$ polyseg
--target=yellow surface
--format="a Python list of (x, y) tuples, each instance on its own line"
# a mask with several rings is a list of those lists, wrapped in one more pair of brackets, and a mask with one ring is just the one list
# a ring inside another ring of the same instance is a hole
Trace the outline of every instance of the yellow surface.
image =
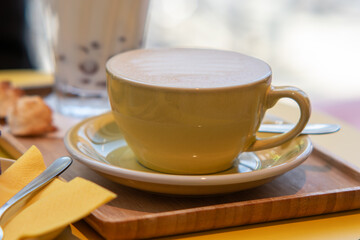
[[(4, 240), (8, 239), (10, 240), (21, 239), (25, 237), (31, 238), (45, 235), (48, 237), (58, 233), (71, 223), (79, 220), (87, 215), (93, 210), (116, 197), (113, 193), (86, 180), (80, 178), (76, 178), (69, 182), (63, 182), (57, 179), (54, 180), (28, 202), (17, 215), (3, 226), (4, 232)], [(45, 169), (45, 165), (40, 152), (36, 147), (31, 147), (28, 151), (0, 176), (0, 205), (2, 205), (16, 193)]]
[[(254, 240), (277, 240), (282, 239), (301, 240), (305, 239), (310, 240), (356, 240), (360, 239), (360, 210), (342, 213), (330, 214), (319, 216), (288, 220), (230, 228), (199, 233), (183, 235), (179, 236), (162, 238), (163, 239), (202, 240), (219, 240), (249, 239)], [(313, 112), (310, 122), (315, 123), (339, 123), (342, 127), (341, 131), (335, 134), (314, 136), (311, 137), (314, 143), (329, 150), (333, 153), (354, 165), (360, 168), (360, 160), (358, 152), (360, 144), (359, 135), (360, 137), (360, 131), (353, 127), (330, 116), (317, 112)], [(271, 113), (283, 118), (292, 122), (296, 122), (298, 115), (298, 109), (291, 106), (281, 104), (272, 110)]]
[(22, 88), (32, 88), (50, 86), (54, 83), (54, 79), (52, 74), (46, 73), (41, 72), (33, 70), (0, 70), (0, 82), (5, 81), (9, 81), (13, 83), (13, 85)]

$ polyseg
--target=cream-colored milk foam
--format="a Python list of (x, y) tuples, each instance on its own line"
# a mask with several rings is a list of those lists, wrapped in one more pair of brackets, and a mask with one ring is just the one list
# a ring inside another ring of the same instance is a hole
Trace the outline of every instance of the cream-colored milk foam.
[(234, 52), (216, 50), (196, 49), (141, 49), (124, 53), (116, 56), (109, 60), (107, 64), (107, 68), (113, 75), (137, 82), (148, 84), (168, 87), (191, 88), (207, 88), (224, 87), (247, 84), (261, 80), (267, 77), (271, 74), (271, 69), (266, 63), (258, 59)]

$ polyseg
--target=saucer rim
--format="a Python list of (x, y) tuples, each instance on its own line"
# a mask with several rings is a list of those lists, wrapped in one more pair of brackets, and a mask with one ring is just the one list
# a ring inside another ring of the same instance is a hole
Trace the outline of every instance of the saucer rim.
[(305, 135), (299, 136), (305, 140), (305, 148), (295, 156), (290, 158), (284, 163), (271, 167), (250, 172), (240, 173), (230, 173), (222, 175), (207, 174), (203, 175), (181, 175), (141, 171), (128, 169), (101, 162), (95, 159), (90, 157), (78, 150), (71, 140), (71, 136), (82, 126), (91, 121), (112, 114), (111, 112), (110, 112), (88, 118), (83, 120), (68, 130), (64, 138), (65, 145), (70, 154), (80, 162), (94, 170), (116, 177), (150, 183), (178, 185), (201, 186), (209, 186), (229, 184), (237, 184), (261, 180), (277, 176), (289, 171), (304, 162), (311, 153), (313, 148), (312, 142), (309, 137)]

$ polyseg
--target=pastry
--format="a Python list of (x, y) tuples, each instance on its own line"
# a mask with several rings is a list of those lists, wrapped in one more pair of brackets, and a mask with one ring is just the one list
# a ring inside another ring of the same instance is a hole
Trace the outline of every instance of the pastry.
[(7, 120), (10, 130), (13, 135), (20, 136), (28, 136), (41, 135), (55, 130), (56, 129), (52, 124), (52, 111), (46, 104), (41, 97), (37, 96), (25, 96), (18, 99), (16, 103), (13, 107), (9, 109), (7, 116)]

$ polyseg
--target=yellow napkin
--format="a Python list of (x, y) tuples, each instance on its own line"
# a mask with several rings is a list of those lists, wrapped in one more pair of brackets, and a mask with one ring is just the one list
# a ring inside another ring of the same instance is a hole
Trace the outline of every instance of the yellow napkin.
[[(43, 236), (51, 238), (71, 223), (79, 220), (86, 216), (92, 211), (100, 206), (116, 197), (113, 193), (91, 182), (81, 178), (76, 178), (67, 183), (57, 179), (53, 181), (31, 199), (16, 216), (3, 226), (4, 232), (4, 239), (10, 240), (32, 238)], [(0, 176), (0, 205), (2, 205), (45, 169), (45, 165), (41, 153), (37, 148), (33, 146), (9, 168)]]

